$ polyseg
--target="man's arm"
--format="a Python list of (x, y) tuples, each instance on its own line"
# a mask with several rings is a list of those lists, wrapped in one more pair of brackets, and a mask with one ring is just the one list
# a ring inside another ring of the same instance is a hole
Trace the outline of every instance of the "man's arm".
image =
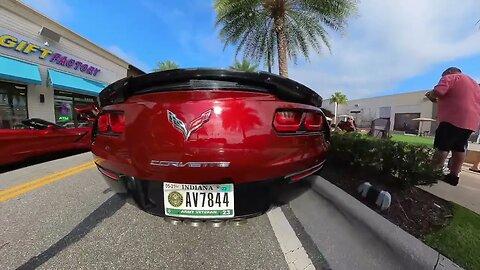
[(435, 86), (433, 90), (426, 93), (425, 95), (430, 101), (434, 102), (434, 103), (438, 101), (438, 98), (440, 98), (443, 96), (450, 90), (456, 79), (456, 76), (449, 75), (445, 75), (440, 79), (439, 83)]
[(438, 100), (438, 98), (433, 90), (432, 91), (428, 91), (425, 95), (431, 102), (436, 103)]
[(448, 75), (442, 76), (442, 77), (437, 85), (434, 87), (433, 92), (434, 97), (439, 98), (442, 96), (443, 96), (448, 93), (449, 89), (450, 90), (457, 78), (458, 77), (453, 74), (452, 75)]

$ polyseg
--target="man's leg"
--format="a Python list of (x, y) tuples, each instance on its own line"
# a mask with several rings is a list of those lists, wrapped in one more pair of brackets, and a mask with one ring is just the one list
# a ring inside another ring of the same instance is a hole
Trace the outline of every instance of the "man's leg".
[(450, 173), (445, 177), (445, 181), (453, 186), (457, 186), (459, 182), (459, 176), (464, 161), (465, 161), (468, 144), (468, 139), (471, 135), (472, 131), (455, 127), (452, 131), (452, 138), (454, 142), (452, 146), (452, 161), (449, 165)]
[(447, 151), (442, 151), (438, 149), (436, 149), (432, 160), (432, 164), (435, 170), (436, 169), (442, 169), (449, 152)]
[(474, 163), (470, 169), (471, 170), (476, 171), (480, 171), (480, 159), (478, 160)]
[(466, 153), (464, 152), (452, 152), (452, 159), (450, 163), (449, 164), (450, 174), (451, 174), (458, 177), (460, 172), (461, 172), (461, 169), (466, 157)]
[(435, 134), (434, 143), (435, 152), (432, 160), (432, 164), (435, 169), (443, 169), (445, 161), (448, 155), (449, 151), (452, 148), (450, 138), (451, 138), (450, 133), (451, 128), (449, 124), (444, 122), (441, 122), (438, 127)]

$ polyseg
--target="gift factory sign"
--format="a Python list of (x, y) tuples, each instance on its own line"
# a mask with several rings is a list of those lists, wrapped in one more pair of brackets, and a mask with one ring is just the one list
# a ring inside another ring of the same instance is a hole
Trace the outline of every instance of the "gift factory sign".
[(0, 36), (0, 46), (9, 49), (28, 55), (34, 55), (39, 57), (37, 58), (44, 61), (48, 61), (52, 63), (79, 71), (93, 76), (97, 76), (101, 70), (101, 69), (83, 62), (57, 51), (51, 50), (48, 48), (42, 47), (35, 44), (16, 37), (16, 36), (5, 34)]

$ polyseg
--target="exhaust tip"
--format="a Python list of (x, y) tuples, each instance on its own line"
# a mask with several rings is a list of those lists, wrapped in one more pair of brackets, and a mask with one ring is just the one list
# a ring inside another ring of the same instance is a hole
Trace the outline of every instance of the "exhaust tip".
[(179, 225), (183, 222), (179, 219), (173, 218), (168, 217), (165, 217), (164, 220), (169, 223), (173, 225)]
[(235, 226), (240, 226), (244, 225), (248, 222), (247, 219), (243, 218), (236, 218), (238, 219), (234, 219), (230, 221), (231, 224)]
[(226, 222), (223, 220), (210, 220), (206, 222), (207, 225), (214, 228), (219, 228), (225, 226)]
[(189, 225), (193, 227), (199, 227), (204, 223), (200, 220), (184, 220), (184, 222), (183, 220), (184, 224)]

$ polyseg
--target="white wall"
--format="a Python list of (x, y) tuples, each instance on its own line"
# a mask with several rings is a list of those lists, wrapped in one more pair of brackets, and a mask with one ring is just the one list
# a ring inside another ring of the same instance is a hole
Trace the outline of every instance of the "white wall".
[[(34, 84), (27, 85), (27, 98), (28, 110), (29, 118), (39, 118), (44, 119), (48, 121), (55, 122), (54, 103), (54, 92), (52, 88), (47, 88), (46, 81), (47, 83), (47, 69), (44, 67), (40, 69), (42, 80), (42, 85), (32, 85)], [(45, 103), (40, 103), (40, 94), (44, 94), (45, 98)]]
[[(420, 113), (420, 117), (432, 118), (432, 109), (433, 111), (432, 103), (424, 96), (426, 91), (419, 91), (415, 92), (370, 98), (351, 100), (345, 105), (339, 105), (338, 114), (347, 114), (355, 116), (357, 125), (362, 126), (368, 126), (371, 121), (379, 117), (379, 111), (380, 107), (391, 107), (391, 113), (390, 117), (391, 123), (391, 129), (392, 131), (395, 123), (395, 113)], [(323, 107), (333, 112), (334, 104), (329, 104), (329, 100), (325, 100)], [(424, 123), (422, 129), (422, 131), (430, 130), (430, 123)], [(362, 113), (352, 115), (351, 110), (360, 110)]]

